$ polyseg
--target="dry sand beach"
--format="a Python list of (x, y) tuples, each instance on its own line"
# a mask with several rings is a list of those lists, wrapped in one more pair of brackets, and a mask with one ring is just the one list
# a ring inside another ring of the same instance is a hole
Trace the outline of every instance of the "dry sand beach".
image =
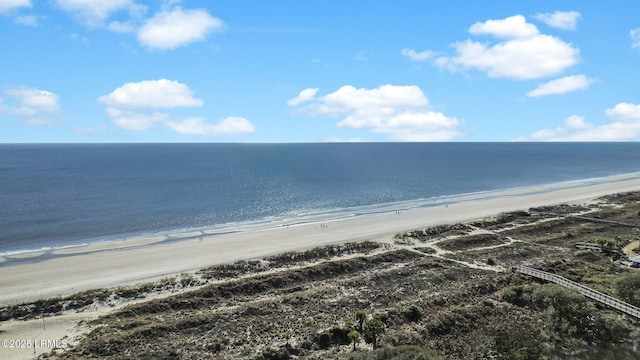
[(0, 306), (67, 294), (89, 289), (137, 283), (196, 270), (207, 266), (325, 245), (369, 240), (389, 242), (395, 234), (412, 229), (442, 224), (450, 224), (477, 219), (505, 212), (552, 204), (585, 202), (607, 194), (640, 190), (640, 179), (636, 173), (591, 181), (567, 183), (461, 196), (447, 199), (448, 205), (388, 209), (380, 213), (324, 219), (320, 218), (254, 225), (225, 229), (219, 233), (212, 232), (171, 235), (177, 239), (186, 237), (190, 239), (160, 243), (164, 237), (143, 238), (91, 245), (79, 248), (57, 250), (46, 258), (38, 259), (43, 253), (27, 254), (16, 256), (33, 261), (12, 264), (9, 256), (0, 267)]

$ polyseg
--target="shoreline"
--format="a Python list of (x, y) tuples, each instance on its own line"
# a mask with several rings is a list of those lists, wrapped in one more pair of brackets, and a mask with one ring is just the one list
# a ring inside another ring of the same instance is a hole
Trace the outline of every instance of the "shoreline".
[(638, 173), (622, 175), (491, 192), (477, 193), (446, 197), (450, 202), (441, 201), (444, 197), (404, 203), (404, 208), (394, 204), (399, 214), (390, 207), (385, 211), (373, 211), (354, 214), (348, 211), (336, 211), (341, 217), (316, 217), (284, 219), (268, 223), (241, 225), (233, 228), (213, 229), (196, 233), (174, 233), (164, 239), (150, 237), (92, 244), (86, 246), (55, 250), (38, 256), (7, 257), (0, 264), (0, 306), (49, 297), (66, 295), (90, 289), (141, 283), (200, 269), (208, 266), (327, 245), (368, 240), (388, 242), (398, 233), (426, 226), (458, 223), (495, 215), (508, 211), (522, 210), (538, 206), (589, 201), (604, 195), (640, 190), (640, 177)]
[(261, 229), (303, 225), (308, 224), (319, 224), (324, 221), (340, 221), (361, 216), (372, 216), (399, 211), (405, 211), (421, 208), (429, 208), (469, 201), (478, 201), (501, 197), (538, 194), (558, 190), (636, 179), (640, 179), (640, 172), (634, 172), (610, 175), (606, 176), (511, 188), (434, 196), (434, 197), (342, 208), (315, 210), (289, 217), (276, 217), (272, 219), (266, 218), (207, 226), (181, 228), (159, 232), (147, 231), (131, 234), (113, 235), (106, 237), (98, 237), (93, 240), (85, 239), (81, 244), (71, 244), (56, 246), (45, 246), (40, 248), (9, 250), (0, 253), (0, 264), (8, 260), (25, 259), (38, 259), (42, 254), (46, 258), (50, 258), (54, 255), (67, 255), (154, 245), (171, 242), (177, 242), (212, 235), (216, 235)]

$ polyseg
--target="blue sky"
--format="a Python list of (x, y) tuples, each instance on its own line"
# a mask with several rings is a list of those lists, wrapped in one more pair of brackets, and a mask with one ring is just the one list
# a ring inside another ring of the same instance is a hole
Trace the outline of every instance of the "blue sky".
[(0, 0), (0, 142), (295, 142), (366, 141), (640, 141), (640, 1), (420, 1), (360, 0), (356, 1), (236, 0), (232, 1), (46, 0)]

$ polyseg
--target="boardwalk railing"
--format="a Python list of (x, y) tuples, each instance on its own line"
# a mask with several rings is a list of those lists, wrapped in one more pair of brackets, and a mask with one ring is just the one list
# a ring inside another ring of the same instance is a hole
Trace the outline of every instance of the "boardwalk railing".
[(628, 255), (621, 250), (616, 248), (607, 247), (599, 244), (589, 243), (577, 243), (574, 245), (576, 248), (583, 249), (601, 251), (605, 252), (612, 253), (619, 255), (623, 260), (627, 261), (631, 261), (631, 260)]
[(561, 214), (550, 212), (537, 212), (540, 214), (559, 217), (570, 218), (591, 222), (611, 224), (620, 226), (636, 228), (640, 228), (640, 225), (619, 221), (604, 219), (597, 218), (584, 216), (567, 214)]
[(624, 302), (605, 294), (587, 287), (583, 285), (560, 276), (532, 268), (521, 266), (515, 266), (514, 270), (527, 275), (542, 279), (542, 280), (549, 281), (568, 288), (577, 290), (585, 296), (601, 303), (607, 305), (625, 313), (640, 319), (640, 308)]

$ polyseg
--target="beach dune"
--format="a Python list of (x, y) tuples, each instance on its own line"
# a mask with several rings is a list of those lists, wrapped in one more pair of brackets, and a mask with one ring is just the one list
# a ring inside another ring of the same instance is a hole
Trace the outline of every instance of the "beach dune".
[(368, 240), (390, 242), (395, 234), (422, 227), (468, 221), (509, 211), (521, 210), (539, 206), (563, 203), (583, 203), (608, 194), (640, 190), (640, 178), (638, 173), (592, 181), (575, 182), (450, 197), (430, 203), (426, 206), (391, 205), (382, 211), (365, 214), (343, 214), (339, 217), (296, 219), (274, 223), (248, 225), (219, 232), (206, 231), (201, 234), (164, 242), (140, 240), (140, 247), (126, 241), (113, 242), (110, 246), (102, 244), (51, 255), (42, 259), (34, 257), (28, 261), (0, 263), (0, 306), (24, 302), (47, 297), (64, 295), (89, 289), (139, 283), (195, 270), (216, 264), (333, 244)]

